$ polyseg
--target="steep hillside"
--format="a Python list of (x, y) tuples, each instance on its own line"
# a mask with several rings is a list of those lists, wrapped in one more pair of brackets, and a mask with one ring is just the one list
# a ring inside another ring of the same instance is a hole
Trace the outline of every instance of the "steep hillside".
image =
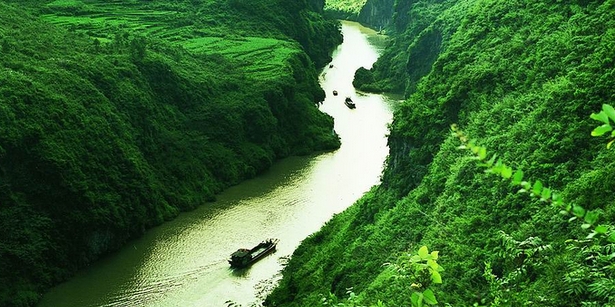
[(382, 31), (389, 26), (392, 21), (395, 5), (395, 0), (382, 1), (380, 0), (370, 0), (365, 3), (360, 12), (357, 20), (362, 23), (368, 25), (373, 28), (377, 30)]
[(383, 30), (390, 25), (394, 14), (395, 0), (389, 0), (385, 1), (379, 0), (327, 0), (325, 7), (325, 14), (334, 18), (356, 21), (378, 30)]
[(0, 120), (0, 228), (4, 232), (0, 244), (0, 306), (32, 306), (43, 291), (153, 226), (213, 199), (222, 189), (265, 171), (275, 160), (287, 156), (339, 148), (339, 138), (332, 131), (333, 119), (317, 110), (316, 103), (325, 97), (318, 84), (318, 67), (329, 60), (329, 52), (342, 40), (336, 23), (321, 18), (321, 1), (252, 1), (248, 8), (243, 1), (56, 1), (0, 1)]
[(356, 20), (359, 14), (367, 1), (368, 0), (327, 0), (324, 7), (327, 14), (331, 16), (339, 19)]
[[(315, 306), (346, 302), (347, 306), (411, 306), (411, 293), (424, 287), (412, 279), (396, 278), (405, 274), (384, 263), (396, 263), (408, 252), (415, 253), (423, 245), (440, 252), (438, 263), (444, 267), (443, 284), (435, 289), (439, 303), (455, 306), (612, 306), (615, 299), (613, 263), (614, 242), (601, 237), (586, 239), (593, 226), (560, 215), (561, 209), (522, 193), (508, 181), (488, 173), (459, 148), (459, 139), (450, 133), (450, 125), (456, 123), (471, 137), (508, 165), (522, 169), (528, 180), (541, 182), (556, 191), (588, 223), (594, 220), (577, 205), (600, 213), (597, 223), (605, 226), (602, 230), (612, 231), (615, 209), (613, 198), (615, 153), (605, 148), (606, 141), (592, 138), (590, 133), (597, 123), (588, 117), (606, 103), (615, 103), (615, 1), (535, 1), (470, 0), (466, 1), (397, 1), (394, 28), (397, 32), (395, 41), (374, 68), (372, 77), (378, 88), (403, 91), (408, 98), (396, 111), (389, 138), (390, 153), (381, 183), (346, 211), (338, 215), (321, 230), (303, 242), (284, 271), (284, 279), (267, 301), (267, 306)], [(349, 287), (354, 292), (352, 301), (347, 300)]]

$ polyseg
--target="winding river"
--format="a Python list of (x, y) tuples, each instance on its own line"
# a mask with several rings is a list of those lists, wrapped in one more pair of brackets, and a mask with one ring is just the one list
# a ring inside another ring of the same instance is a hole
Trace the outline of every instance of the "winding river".
[[(351, 22), (342, 22), (344, 41), (333, 53), (332, 67), (325, 68), (321, 75), (321, 85), (328, 95), (319, 109), (335, 117), (335, 129), (342, 139), (342, 147), (336, 151), (315, 156), (287, 158), (277, 163), (267, 172), (259, 177), (230, 188), (218, 196), (217, 200), (151, 230), (143, 237), (128, 244), (121, 250), (92, 265), (70, 280), (54, 288), (43, 297), (40, 307), (59, 306), (66, 307), (123, 306), (186, 307), (193, 306), (212, 307), (225, 306), (230, 302), (247, 306), (257, 305), (276, 282), (283, 264), (304, 238), (316, 231), (335, 214), (341, 212), (379, 181), (384, 161), (388, 152), (386, 144), (387, 125), (392, 119), (393, 100), (381, 95), (363, 94), (355, 91), (352, 85), (354, 71), (361, 66), (369, 68), (377, 58), (384, 44), (383, 38), (373, 31)], [(231, 270), (227, 262), (228, 256), (239, 247), (250, 247), (267, 238), (280, 238), (277, 252), (268, 256), (248, 269), (237, 272)], [(354, 111), (346, 107), (343, 102), (346, 96), (352, 97), (357, 107)], [(332, 95), (333, 90), (340, 92), (337, 96)]]

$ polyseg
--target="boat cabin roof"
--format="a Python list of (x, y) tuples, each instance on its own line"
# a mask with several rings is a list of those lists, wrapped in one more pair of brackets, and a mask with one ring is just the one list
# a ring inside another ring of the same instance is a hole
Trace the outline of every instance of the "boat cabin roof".
[(249, 255), (250, 251), (251, 250), (245, 249), (239, 249), (230, 256), (233, 257), (244, 257), (248, 255)]

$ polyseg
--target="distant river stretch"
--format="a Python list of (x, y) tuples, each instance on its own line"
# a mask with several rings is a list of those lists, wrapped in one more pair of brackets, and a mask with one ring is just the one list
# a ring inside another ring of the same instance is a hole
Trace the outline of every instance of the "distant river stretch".
[[(123, 249), (89, 267), (67, 282), (56, 287), (44, 296), (40, 307), (150, 306), (157, 307), (223, 307), (228, 300), (246, 307), (259, 304), (278, 279), (284, 263), (304, 238), (316, 231), (335, 214), (342, 211), (352, 204), (374, 185), (378, 184), (384, 161), (388, 151), (386, 144), (387, 124), (391, 122), (393, 101), (383, 96), (356, 92), (352, 85), (355, 70), (362, 66), (369, 68), (376, 60), (383, 46), (383, 38), (372, 31), (352, 22), (343, 22), (344, 41), (333, 54), (332, 67), (325, 68), (321, 76), (321, 84), (328, 96), (319, 109), (335, 117), (335, 129), (342, 139), (342, 147), (335, 152), (306, 157), (291, 157), (278, 162), (267, 173), (224, 191), (215, 203), (210, 203), (151, 230), (143, 237), (126, 245)], [(235, 272), (230, 269), (226, 259), (239, 247), (251, 247), (268, 238), (279, 238), (278, 250), (244, 271)], [(352, 111), (343, 104), (348, 95), (357, 105)], [(338, 96), (332, 94), (336, 89)]]

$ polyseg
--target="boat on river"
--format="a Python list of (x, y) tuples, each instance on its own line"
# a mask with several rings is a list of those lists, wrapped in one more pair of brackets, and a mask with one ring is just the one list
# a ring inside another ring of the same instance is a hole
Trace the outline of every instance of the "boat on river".
[(350, 97), (346, 97), (344, 102), (348, 108), (352, 109), (356, 108), (356, 105), (355, 104)]
[(279, 239), (267, 239), (254, 247), (250, 249), (242, 248), (239, 249), (233, 253), (228, 261), (232, 268), (238, 269), (247, 267), (251, 265), (257, 261), (261, 259), (270, 253), (275, 251)]
[(333, 90), (333, 95), (336, 96), (338, 95), (338, 91), (337, 90)]

